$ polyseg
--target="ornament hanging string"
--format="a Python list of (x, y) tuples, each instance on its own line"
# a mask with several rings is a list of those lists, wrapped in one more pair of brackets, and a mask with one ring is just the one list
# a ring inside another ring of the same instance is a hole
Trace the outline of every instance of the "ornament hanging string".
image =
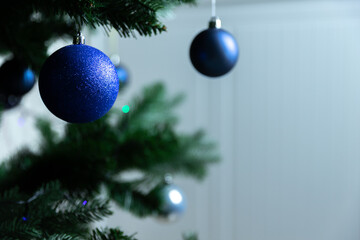
[(212, 2), (212, 8), (211, 6), (212, 13), (212, 17), (216, 17), (216, 0), (211, 0)]
[(76, 32), (75, 35), (80, 35), (81, 33), (83, 22), (81, 18), (81, 16), (78, 16), (74, 18), (75, 20), (75, 28)]

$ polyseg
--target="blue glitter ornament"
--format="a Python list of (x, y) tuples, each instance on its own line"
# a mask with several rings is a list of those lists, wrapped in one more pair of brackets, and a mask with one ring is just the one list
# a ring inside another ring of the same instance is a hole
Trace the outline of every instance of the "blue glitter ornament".
[(222, 29), (221, 28), (221, 22), (219, 18), (213, 17), (209, 24), (209, 28), (201, 32), (196, 36), (191, 45), (190, 50), (190, 58), (193, 65), (199, 72), (209, 77), (218, 77), (223, 75), (229, 72), (235, 65), (238, 59), (239, 53), (239, 49), (236, 41), (232, 35), (228, 32)]
[(31, 69), (23, 62), (16, 58), (7, 61), (1, 66), (0, 71), (0, 92), (5, 94), (12, 95), (21, 96), (29, 92), (33, 87), (35, 83), (35, 75)]
[(119, 89), (119, 81), (115, 67), (107, 56), (99, 50), (90, 46), (84, 44), (84, 38), (79, 34), (74, 40), (74, 44), (61, 48), (54, 53), (47, 59), (42, 68), (39, 77), (39, 88), (41, 97), (47, 108), (56, 116), (65, 121), (72, 123), (81, 123), (90, 122), (99, 119), (109, 111), (115, 102)]

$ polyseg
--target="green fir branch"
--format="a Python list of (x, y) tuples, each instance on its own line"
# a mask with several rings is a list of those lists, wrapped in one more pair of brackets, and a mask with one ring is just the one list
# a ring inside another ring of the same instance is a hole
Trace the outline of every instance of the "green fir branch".
[(131, 183), (125, 183), (113, 182), (108, 185), (109, 194), (114, 202), (120, 207), (126, 210), (139, 217), (144, 217), (156, 214), (158, 207), (157, 203), (145, 193), (133, 188)]
[(38, 239), (42, 236), (42, 231), (28, 224), (24, 223), (21, 219), (17, 218), (13, 219), (9, 219), (6, 221), (0, 223), (0, 239), (5, 240), (29, 240)]
[(53, 149), (58, 141), (59, 141), (59, 137), (57, 133), (53, 130), (51, 125), (50, 122), (43, 119), (38, 119), (36, 126), (38, 129), (42, 138), (41, 141), (42, 142), (41, 147), (43, 151), (46, 151), (48, 149)]
[(149, 86), (145, 87), (139, 95), (132, 100), (130, 105), (132, 108), (130, 112), (124, 116), (122, 112), (118, 111), (120, 118), (117, 128), (120, 130), (127, 129), (127, 130), (143, 128), (147, 129), (151, 129), (157, 125), (164, 124), (173, 126), (179, 121), (173, 112), (173, 109), (176, 107), (184, 100), (185, 96), (184, 94), (178, 94), (171, 98), (166, 95), (166, 90), (164, 85), (159, 82)]
[(128, 236), (122, 231), (116, 228), (108, 229), (100, 229), (98, 228), (93, 230), (88, 240), (138, 240), (133, 236), (135, 235)]
[(83, 239), (78, 236), (74, 236), (67, 234), (64, 233), (60, 234), (54, 234), (47, 237), (46, 240), (81, 240)]
[(109, 206), (108, 201), (105, 201), (97, 199), (88, 200), (84, 206), (84, 199), (74, 199), (71, 201), (65, 200), (57, 205), (56, 212), (56, 221), (61, 222), (67, 222), (71, 224), (77, 224), (81, 223), (85, 224), (100, 220), (112, 214)]
[[(175, 130), (177, 119), (173, 112), (173, 107), (179, 103), (182, 97), (171, 98), (166, 95), (164, 85), (155, 84), (144, 89), (143, 97), (135, 97), (137, 104), (132, 108), (133, 114), (128, 115), (115, 110), (95, 122), (84, 124), (67, 124), (61, 137), (55, 132), (47, 121), (40, 120), (37, 125), (42, 136), (42, 146), (38, 152), (23, 149), (0, 165), (0, 218), (4, 232), (9, 236), (24, 234), (32, 239), (57, 238), (87, 238), (90, 231), (89, 224), (102, 219), (111, 214), (108, 201), (113, 200), (121, 207), (139, 217), (151, 216), (157, 213), (159, 203), (150, 193), (165, 175), (169, 173), (175, 175), (180, 174), (199, 179), (203, 178), (209, 165), (218, 161), (214, 145), (205, 140), (204, 135), (201, 131), (191, 134), (180, 134)], [(137, 170), (143, 177), (129, 182), (124, 182), (118, 177), (130, 170)], [(97, 198), (103, 186), (108, 192), (107, 199), (101, 201)], [(158, 110), (157, 116), (150, 121), (146, 120), (154, 109)], [(100, 239), (102, 231), (92, 237)], [(108, 231), (110, 239), (127, 239), (125, 238), (112, 238)], [(26, 215), (27, 221), (21, 220)], [(166, 117), (161, 120), (161, 114)]]
[(189, 233), (181, 235), (183, 236), (183, 240), (198, 240), (198, 236), (197, 233)]
[(121, 37), (136, 37), (137, 33), (141, 36), (152, 36), (166, 31), (166, 27), (159, 19), (158, 12), (163, 11), (184, 4), (194, 4), (196, 0), (49, 0), (35, 0), (31, 1), (20, 0), (7, 2), (7, 6), (0, 9), (0, 54), (4, 54), (11, 53), (29, 65), (38, 73), (47, 56), (47, 51), (49, 43), (59, 38), (68, 38), (86, 26), (94, 28), (102, 27), (108, 32), (112, 28), (116, 30)]

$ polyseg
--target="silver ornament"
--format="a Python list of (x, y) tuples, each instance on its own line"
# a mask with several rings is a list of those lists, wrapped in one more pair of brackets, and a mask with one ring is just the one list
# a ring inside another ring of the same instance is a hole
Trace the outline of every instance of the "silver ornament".
[(177, 186), (173, 184), (171, 176), (167, 175), (164, 182), (156, 187), (151, 194), (157, 202), (158, 207), (157, 212), (157, 218), (162, 221), (172, 222), (178, 220), (182, 216), (186, 209), (186, 199), (184, 194), (182, 190)]

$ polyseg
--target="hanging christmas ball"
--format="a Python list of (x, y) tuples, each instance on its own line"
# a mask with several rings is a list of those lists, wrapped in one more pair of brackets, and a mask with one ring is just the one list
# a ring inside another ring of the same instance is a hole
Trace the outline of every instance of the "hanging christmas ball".
[(121, 65), (120, 56), (116, 54), (114, 54), (111, 56), (111, 60), (112, 62), (115, 66), (118, 78), (119, 78), (119, 88), (121, 89), (127, 85), (129, 81), (129, 73), (126, 67), (122, 64)]
[(218, 77), (223, 75), (229, 72), (235, 65), (238, 59), (239, 53), (239, 49), (236, 41), (234, 37), (228, 32), (222, 29), (221, 28), (221, 22), (219, 18), (213, 17), (210, 21), (209, 28), (201, 32), (196, 36), (191, 45), (190, 50), (190, 58), (193, 65), (199, 72), (209, 77)]
[(16, 58), (6, 61), (0, 68), (0, 91), (5, 94), (21, 96), (27, 93), (31, 90), (35, 83), (35, 75), (33, 71), (24, 63)]
[(128, 83), (129, 79), (129, 74), (127, 70), (124, 66), (120, 65), (115, 66), (116, 68), (117, 75), (119, 79), (120, 88), (121, 88), (125, 87)]
[(157, 212), (158, 212), (157, 216), (160, 220), (173, 221), (179, 219), (186, 209), (186, 201), (185, 196), (181, 189), (177, 186), (170, 182), (162, 183), (153, 189), (150, 194), (157, 204)]
[(91, 122), (100, 118), (110, 110), (116, 99), (119, 88), (119, 80), (117, 76), (116, 70), (110, 59), (101, 51), (85, 44), (85, 38), (79, 33), (74, 39), (74, 44), (66, 46), (58, 50), (49, 57), (44, 64), (40, 72), (39, 79), (39, 88), (41, 97), (47, 108), (56, 116), (65, 121), (72, 123), (80, 123)]

